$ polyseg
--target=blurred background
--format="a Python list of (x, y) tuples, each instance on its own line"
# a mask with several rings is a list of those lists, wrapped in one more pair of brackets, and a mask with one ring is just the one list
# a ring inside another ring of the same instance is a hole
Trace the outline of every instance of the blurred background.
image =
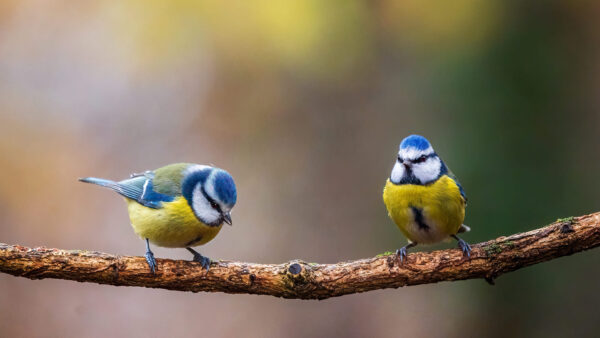
[[(0, 8), (0, 243), (94, 250), (124, 255), (144, 255), (144, 244), (131, 230), (124, 201), (112, 192), (76, 182), (78, 177), (95, 176), (116, 179), (174, 162), (211, 163), (228, 170), (236, 178), (239, 194), (232, 227), (225, 227), (218, 237), (199, 251), (212, 258), (277, 264), (295, 258), (324, 263), (368, 257), (403, 246), (406, 241), (386, 214), (381, 195), (402, 138), (414, 132), (427, 136), (461, 181), (469, 197), (466, 223), (474, 230), (463, 238), (474, 243), (542, 226), (559, 218), (599, 211), (600, 83), (599, 3), (594, 1), (508, 1), (476, 0), (436, 1), (180, 1), (30, 1), (1, 0)], [(0, 274), (0, 335), (26, 337), (182, 336), (253, 337), (344, 337), (597, 336), (600, 326), (597, 319), (600, 249), (519, 270), (499, 278), (495, 287), (477, 280), (378, 291), (322, 301), (285, 300), (264, 296), (191, 293), (95, 285), (56, 280), (33, 281)], [(155, 248), (156, 257), (190, 260), (186, 250)], [(455, 247), (450, 242), (424, 250)]]

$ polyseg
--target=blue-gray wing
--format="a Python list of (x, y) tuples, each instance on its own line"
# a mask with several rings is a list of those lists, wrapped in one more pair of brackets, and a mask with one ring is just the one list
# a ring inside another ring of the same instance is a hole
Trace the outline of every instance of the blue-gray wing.
[(462, 186), (454, 174), (450, 171), (448, 171), (448, 177), (449, 177), (455, 182), (459, 189), (461, 195), (465, 201), (465, 205), (467, 201), (468, 200), (465, 192)]
[(147, 207), (157, 209), (161, 208), (163, 202), (170, 202), (174, 200), (174, 197), (169, 195), (158, 193), (153, 190), (153, 175), (146, 173), (143, 175), (136, 175), (131, 178), (117, 182), (93, 177), (80, 179), (80, 181), (100, 185), (111, 189), (125, 197), (133, 200)]

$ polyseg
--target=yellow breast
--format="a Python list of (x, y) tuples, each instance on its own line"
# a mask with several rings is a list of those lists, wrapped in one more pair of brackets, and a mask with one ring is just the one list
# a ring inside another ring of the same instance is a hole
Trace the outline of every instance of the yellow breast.
[(465, 202), (456, 183), (449, 177), (445, 175), (430, 185), (395, 185), (388, 180), (384, 189), (383, 198), (389, 214), (401, 231), (410, 241), (422, 244), (430, 244), (439, 242), (447, 238), (451, 235), (456, 234), (462, 224), (465, 214)]
[(162, 208), (158, 209), (154, 209), (143, 206), (133, 200), (127, 199), (128, 205), (128, 209), (132, 227), (137, 235), (144, 239), (148, 238), (153, 243), (159, 246), (166, 247), (185, 247), (201, 245), (207, 243), (217, 235), (221, 228), (222, 224), (216, 227), (208, 226), (198, 220), (184, 197), (178, 197), (172, 202), (164, 202)]

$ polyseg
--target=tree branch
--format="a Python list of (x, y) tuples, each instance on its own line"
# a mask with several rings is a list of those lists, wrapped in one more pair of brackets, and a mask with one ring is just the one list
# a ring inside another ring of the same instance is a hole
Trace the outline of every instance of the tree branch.
[(472, 246), (471, 259), (464, 258), (458, 248), (426, 253), (418, 252), (410, 253), (403, 264), (399, 265), (394, 255), (383, 255), (372, 258), (334, 264), (314, 264), (296, 260), (277, 265), (222, 261), (214, 262), (208, 274), (197, 262), (157, 259), (158, 268), (155, 275), (151, 274), (144, 257), (118, 256), (95, 252), (25, 247), (0, 243), (0, 272), (32, 279), (52, 278), (121, 286), (135, 286), (197, 292), (220, 292), (270, 295), (279, 297), (305, 299), (323, 299), (373, 290), (448, 281), (483, 278), (492, 284), (494, 279), (502, 274), (528, 266), (600, 246), (600, 212), (589, 215), (559, 220), (551, 225), (524, 233), (499, 238)]

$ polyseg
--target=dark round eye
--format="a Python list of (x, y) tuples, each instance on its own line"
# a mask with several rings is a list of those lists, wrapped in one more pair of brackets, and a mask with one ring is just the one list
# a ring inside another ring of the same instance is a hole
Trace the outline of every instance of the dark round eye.
[(403, 161), (400, 155), (398, 155), (397, 160), (398, 162), (402, 162)]
[(212, 201), (210, 201), (210, 204), (213, 209), (218, 209), (218, 204), (216, 202)]
[(415, 163), (420, 163), (424, 162), (427, 158), (428, 157), (424, 155), (422, 156), (421, 156), (412, 162)]

